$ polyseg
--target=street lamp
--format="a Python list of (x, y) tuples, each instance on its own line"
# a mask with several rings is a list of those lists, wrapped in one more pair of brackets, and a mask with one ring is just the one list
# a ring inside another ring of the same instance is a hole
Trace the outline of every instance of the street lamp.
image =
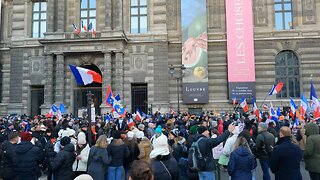
[[(178, 105), (177, 109), (179, 115), (180, 113), (180, 88), (179, 90), (180, 86), (180, 81), (184, 75), (186, 68), (183, 63), (182, 65), (181, 63), (181, 66), (175, 67), (171, 64), (168, 66), (169, 73), (172, 79), (174, 77), (175, 69), (176, 68), (178, 68), (178, 76), (175, 77), (177, 81), (177, 96), (178, 94), (177, 98), (178, 102), (177, 107)], [(180, 70), (182, 71), (179, 71)]]
[(87, 96), (86, 94), (87, 98), (87, 111), (88, 117), (87, 115), (88, 119), (88, 139), (90, 147), (93, 145), (92, 138), (93, 134), (92, 136), (91, 125), (91, 106), (93, 102), (93, 96), (95, 95), (90, 92), (92, 91), (88, 91)]

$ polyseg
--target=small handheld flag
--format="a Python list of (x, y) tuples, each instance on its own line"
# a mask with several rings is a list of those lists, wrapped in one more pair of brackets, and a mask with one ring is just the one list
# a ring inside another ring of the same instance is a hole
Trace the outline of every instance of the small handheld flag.
[(291, 112), (290, 110), (290, 115), (292, 118), (293, 120), (294, 118), (297, 107), (294, 102), (292, 98), (290, 96), (290, 106)]
[(87, 27), (86, 26), (83, 22), (84, 21), (81, 21), (82, 27), (84, 30), (85, 31), (87, 31)]
[(92, 70), (86, 69), (81, 67), (77, 67), (69, 64), (69, 66), (76, 80), (79, 85), (84, 85), (91, 84), (93, 82), (102, 83), (102, 78), (100, 74)]
[(80, 29), (73, 23), (72, 25), (74, 34), (75, 34), (79, 35), (80, 33)]
[(283, 82), (279, 82), (277, 85), (273, 85), (273, 86), (269, 93), (268, 94), (269, 96), (272, 95), (276, 94), (280, 92), (283, 86)]
[(140, 109), (136, 109), (136, 117), (135, 117), (137, 121), (141, 121), (142, 119), (142, 113), (138, 110)]
[(242, 108), (244, 112), (248, 112), (249, 108), (248, 109), (248, 105), (245, 98), (243, 96), (240, 101), (240, 105)]
[(305, 119), (305, 115), (307, 111), (308, 107), (308, 103), (306, 98), (302, 92), (301, 98), (300, 109), (300, 114), (302, 119)]

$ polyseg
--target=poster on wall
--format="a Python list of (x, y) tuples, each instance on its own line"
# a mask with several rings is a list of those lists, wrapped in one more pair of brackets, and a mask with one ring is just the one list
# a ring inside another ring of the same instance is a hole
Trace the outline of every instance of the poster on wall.
[(183, 77), (183, 103), (188, 104), (201, 104), (208, 103), (208, 60), (207, 25), (206, 4), (206, 0), (181, 0), (181, 13), (182, 35), (182, 63), (186, 68), (185, 73)]
[(253, 25), (252, 18), (253, 20), (252, 7), (252, 1), (242, 0), (226, 0), (226, 10), (227, 32), (227, 50), (228, 82), (228, 89), (229, 101), (231, 104), (234, 97), (238, 100), (243, 97), (250, 99), (255, 95), (255, 69), (254, 50), (253, 29)]

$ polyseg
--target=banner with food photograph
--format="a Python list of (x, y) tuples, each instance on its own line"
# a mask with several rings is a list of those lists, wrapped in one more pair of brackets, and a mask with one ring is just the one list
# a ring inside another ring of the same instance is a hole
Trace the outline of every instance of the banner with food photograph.
[(206, 4), (206, 0), (181, 0), (182, 43), (182, 63), (186, 68), (183, 78), (183, 103), (190, 104), (200, 103), (198, 104), (208, 103), (208, 60), (207, 25)]

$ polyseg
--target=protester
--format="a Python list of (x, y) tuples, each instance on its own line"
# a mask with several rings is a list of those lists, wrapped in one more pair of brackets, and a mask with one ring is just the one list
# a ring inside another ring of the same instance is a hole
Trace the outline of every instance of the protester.
[(171, 145), (171, 146), (173, 153), (172, 151), (173, 156), (176, 160), (178, 162), (181, 157), (183, 149), (182, 145), (179, 142), (179, 133), (180, 133), (178, 129), (176, 128), (171, 131), (170, 130), (169, 137), (169, 145)]
[(148, 163), (150, 163), (150, 157), (151, 149), (152, 149), (150, 140), (148, 138), (144, 137), (141, 141), (138, 146), (139, 147), (139, 151), (140, 153), (138, 157), (140, 160), (145, 161)]
[(130, 171), (129, 180), (153, 180), (154, 178), (152, 170), (149, 163), (139, 160), (135, 160), (132, 165), (132, 169)]
[(291, 136), (292, 136), (290, 128), (284, 126), (280, 128), (279, 139), (274, 149), (273, 150), (270, 163), (270, 167), (271, 171), (275, 174), (275, 179), (278, 180), (291, 180), (293, 179), (298, 180), (302, 180), (302, 176), (300, 170), (300, 163), (302, 159), (302, 152), (300, 148), (296, 145), (291, 142)]
[(17, 144), (19, 140), (19, 135), (17, 132), (13, 132), (8, 135), (8, 140), (5, 141), (1, 144), (0, 149), (1, 153), (0, 154), (1, 159), (0, 160), (0, 179), (3, 178), (3, 180), (7, 180), (14, 179), (15, 177), (14, 163), (13, 161), (15, 154), (15, 149)]
[(74, 163), (73, 164), (74, 178), (82, 174), (86, 174), (87, 172), (87, 164), (89, 156), (90, 149), (89, 145), (86, 140), (86, 136), (84, 132), (79, 132), (77, 140), (77, 145), (75, 150), (76, 154), (76, 159)]
[[(137, 138), (134, 138), (134, 136), (133, 132), (129, 131), (127, 134), (123, 133), (126, 137), (122, 138), (124, 139), (124, 143), (127, 144), (129, 149), (130, 155), (124, 159), (124, 164), (123, 164), (125, 171), (125, 179), (128, 179), (129, 177), (129, 170), (131, 169), (133, 161), (135, 160), (139, 160), (139, 157), (138, 157), (140, 153), (137, 141)], [(145, 138), (144, 136), (143, 138)]]
[(107, 143), (107, 136), (105, 135), (101, 135), (97, 140), (95, 146), (91, 147), (88, 160), (88, 174), (95, 180), (103, 180), (105, 179), (105, 175), (107, 171), (108, 168), (109, 160), (107, 148), (108, 144)]
[[(215, 180), (220, 180), (221, 176), (220, 178), (220, 168), (218, 162), (218, 161), (220, 157), (223, 152), (223, 143), (222, 141), (219, 145), (213, 148), (212, 147), (212, 152), (215, 164), (217, 169), (215, 175)], [(213, 128), (211, 131), (212, 136), (210, 137), (212, 138), (216, 138), (220, 135), (218, 130)]]

